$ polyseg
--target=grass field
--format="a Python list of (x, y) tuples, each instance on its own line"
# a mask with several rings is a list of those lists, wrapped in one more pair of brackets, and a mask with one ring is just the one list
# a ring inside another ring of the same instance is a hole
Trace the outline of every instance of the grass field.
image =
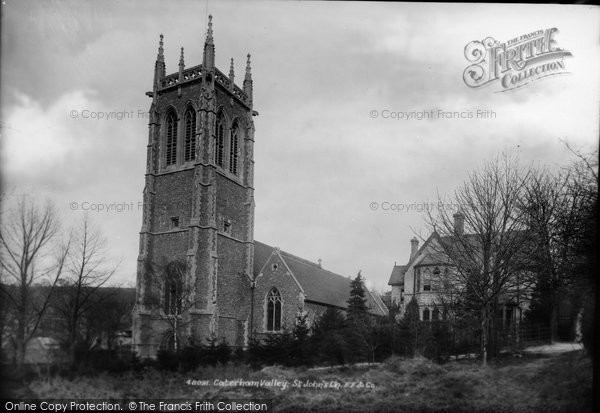
[[(276, 412), (326, 412), (425, 412), (429, 411), (502, 412), (591, 412), (592, 378), (591, 360), (582, 350), (567, 353), (547, 356), (503, 357), (484, 368), (475, 360), (465, 360), (439, 365), (422, 358), (412, 359), (393, 358), (380, 365), (316, 370), (283, 368), (275, 366), (254, 371), (246, 366), (231, 365), (200, 369), (190, 374), (160, 372), (153, 369), (149, 369), (117, 375), (102, 374), (69, 379), (62, 377), (37, 378), (27, 383), (25, 394), (42, 398), (153, 399), (271, 399)], [(244, 379), (246, 386), (215, 386), (215, 379), (220, 381)], [(335, 387), (322, 388), (324, 382)], [(250, 386), (252, 382), (259, 383), (257, 387)]]

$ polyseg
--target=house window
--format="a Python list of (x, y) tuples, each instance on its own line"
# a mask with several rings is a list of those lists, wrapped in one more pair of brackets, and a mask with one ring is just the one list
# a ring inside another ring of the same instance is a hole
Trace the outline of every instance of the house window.
[(195, 160), (196, 136), (196, 112), (191, 106), (186, 112), (184, 119), (185, 124), (184, 157), (184, 161), (186, 162)]
[(430, 312), (428, 308), (425, 308), (423, 311), (423, 321), (430, 321)]
[(276, 271), (278, 269), (278, 265), (279, 264), (275, 263), (273, 264), (272, 265), (272, 271)]
[(227, 220), (224, 220), (223, 223), (223, 232), (228, 235), (231, 235), (231, 221)]
[(179, 228), (180, 223), (179, 218), (180, 217), (171, 217), (171, 227), (174, 228)]
[(439, 320), (439, 317), (440, 313), (438, 308), (437, 307), (433, 309), (432, 316), (432, 320), (436, 320), (435, 321)]
[(430, 291), (432, 290), (431, 285), (431, 275), (429, 271), (428, 272), (427, 270), (425, 274), (423, 274), (422, 281), (423, 290), (421, 291)]
[(275, 287), (268, 293), (267, 300), (267, 322), (266, 331), (281, 331), (281, 323), (282, 303), (281, 296), (279, 292)]
[(215, 160), (215, 164), (220, 167), (223, 167), (224, 142), (225, 127), (224, 122), (223, 115), (219, 114), (217, 118), (216, 125), (215, 148), (215, 155), (214, 153)]
[(237, 123), (235, 123), (232, 129), (230, 145), (230, 162), (229, 166), (230, 172), (236, 175), (238, 174), (238, 160), (239, 130)]
[(435, 267), (434, 272), (433, 270), (433, 274), (436, 276), (439, 276), (441, 272), (439, 268), (440, 267)]
[(168, 166), (172, 165), (176, 163), (177, 143), (177, 120), (176, 115), (172, 112), (170, 112), (167, 117), (166, 124), (166, 165)]

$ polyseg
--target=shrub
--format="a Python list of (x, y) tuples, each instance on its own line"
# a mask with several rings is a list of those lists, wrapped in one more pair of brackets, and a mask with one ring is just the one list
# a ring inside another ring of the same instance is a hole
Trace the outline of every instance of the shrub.
[(160, 370), (174, 371), (178, 369), (179, 365), (179, 358), (176, 352), (164, 349), (162, 349), (157, 352), (156, 367)]

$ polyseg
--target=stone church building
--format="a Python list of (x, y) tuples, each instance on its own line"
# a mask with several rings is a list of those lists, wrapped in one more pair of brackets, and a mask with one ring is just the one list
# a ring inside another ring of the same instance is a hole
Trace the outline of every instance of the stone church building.
[[(212, 23), (210, 16), (201, 65), (185, 68), (183, 47), (177, 72), (167, 75), (161, 34), (155, 66), (153, 88), (147, 95), (152, 98), (143, 202), (143, 220), (140, 237), (133, 329), (133, 342), (141, 357), (153, 357), (158, 349), (190, 341), (201, 342), (211, 337), (222, 338), (231, 346), (246, 346), (250, 337), (276, 333), (292, 327), (297, 313), (306, 311), (312, 319), (330, 306), (344, 310), (350, 291), (350, 279), (323, 269), (320, 263), (314, 263), (254, 240), (254, 129), (253, 86), (249, 54), (241, 87), (235, 84), (233, 58), (228, 76), (216, 68)], [(377, 295), (367, 292), (367, 304), (372, 314), (385, 315), (388, 310)]]

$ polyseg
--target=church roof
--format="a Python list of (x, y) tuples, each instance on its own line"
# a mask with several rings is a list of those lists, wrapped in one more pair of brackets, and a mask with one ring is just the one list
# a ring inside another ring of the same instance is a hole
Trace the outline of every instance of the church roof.
[[(351, 279), (331, 272), (322, 268), (316, 263), (304, 259), (284, 251), (279, 250), (278, 252), (304, 291), (306, 301), (342, 308), (346, 308), (350, 292), (350, 287)], [(271, 255), (277, 249), (255, 240), (254, 245), (254, 275), (257, 276)], [(378, 295), (372, 293), (365, 288), (365, 295), (367, 307), (375, 314), (382, 315), (387, 315), (387, 309)]]

